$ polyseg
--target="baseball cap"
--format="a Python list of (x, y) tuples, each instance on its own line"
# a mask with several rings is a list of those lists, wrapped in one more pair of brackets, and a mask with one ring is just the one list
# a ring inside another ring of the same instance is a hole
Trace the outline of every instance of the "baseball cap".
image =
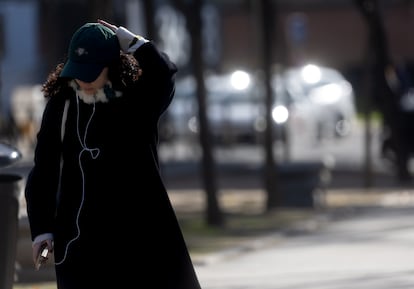
[(64, 66), (60, 74), (60, 77), (67, 77), (81, 80), (85, 82), (92, 82), (97, 79), (97, 78), (104, 68), (114, 61), (119, 58), (120, 48), (118, 39), (115, 33), (110, 29), (99, 23), (86, 23), (76, 31), (72, 37), (69, 47), (68, 54), (68, 60)]

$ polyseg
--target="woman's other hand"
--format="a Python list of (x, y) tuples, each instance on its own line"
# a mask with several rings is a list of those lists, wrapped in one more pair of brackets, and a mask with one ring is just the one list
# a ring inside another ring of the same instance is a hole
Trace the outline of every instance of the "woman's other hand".
[(45, 245), (48, 250), (48, 253), (46, 256), (43, 256), (45, 262), (48, 258), (48, 254), (51, 253), (53, 252), (53, 242), (51, 239), (47, 239), (41, 242), (34, 243), (32, 248), (33, 256), (33, 261), (35, 265), (36, 270), (37, 269), (40, 267), (39, 260), (40, 256), (42, 253), (43, 248), (46, 248), (44, 247)]

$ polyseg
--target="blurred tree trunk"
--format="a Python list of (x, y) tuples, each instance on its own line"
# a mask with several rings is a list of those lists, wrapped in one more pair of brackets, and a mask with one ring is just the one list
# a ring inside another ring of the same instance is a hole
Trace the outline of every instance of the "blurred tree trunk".
[[(62, 53), (66, 53), (66, 48), (63, 43), (65, 39), (63, 35), (65, 32), (60, 25), (59, 16), (60, 18), (60, 8), (63, 5), (57, 1), (40, 0), (39, 5), (39, 21), (40, 19), (39, 27), (39, 49), (42, 59), (41, 63), (43, 63), (43, 74), (42, 79), (45, 79), (47, 74), (55, 67), (57, 61), (62, 59)], [(53, 39), (53, 45), (51, 45), (50, 39)], [(59, 35), (59, 29), (61, 32)]]
[[(372, 103), (374, 95), (373, 96), (374, 86), (372, 72), (374, 70), (375, 60), (371, 51), (373, 49), (370, 37), (367, 49), (365, 56), (366, 58), (364, 62), (364, 84), (362, 104), (362, 110), (364, 114), (364, 119), (365, 133), (364, 137), (365, 143), (364, 142), (365, 159), (363, 179), (365, 187), (370, 188), (373, 184), (373, 175), (372, 152), (372, 134), (371, 115), (373, 111), (373, 103)], [(363, 1), (355, 1), (361, 11), (365, 10), (363, 7)], [(370, 34), (370, 31), (367, 32)]]
[(145, 17), (146, 33), (146, 37), (149, 39), (156, 39), (157, 35), (156, 34), (154, 17), (155, 19), (154, 1), (152, 0), (144, 0), (143, 3), (144, 13)]
[(208, 225), (217, 226), (223, 226), (225, 222), (223, 214), (218, 201), (217, 195), (218, 187), (217, 189), (216, 166), (213, 154), (213, 147), (211, 134), (207, 114), (206, 98), (207, 98), (204, 78), (204, 70), (202, 28), (202, 14), (203, 0), (198, 0), (186, 1), (174, 0), (173, 2), (176, 8), (184, 14), (187, 20), (187, 27), (190, 33), (191, 39), (191, 58), (192, 68), (196, 81), (196, 91), (198, 102), (198, 118), (200, 126), (199, 135), (200, 144), (202, 149), (202, 174), (206, 196), (206, 219)]
[(87, 5), (88, 9), (89, 19), (90, 22), (94, 22), (98, 19), (101, 19), (106, 20), (110, 22), (114, 20), (113, 17), (114, 17), (113, 12), (113, 5), (112, 0), (87, 0)]
[(275, 157), (273, 151), (273, 130), (272, 109), (274, 100), (273, 98), (272, 79), (273, 51), (272, 40), (274, 29), (274, 23), (275, 14), (274, 7), (272, 4), (272, 0), (263, 0), (255, 2), (258, 17), (257, 18), (260, 22), (258, 26), (258, 34), (260, 37), (261, 60), (261, 68), (263, 71), (263, 79), (265, 90), (265, 119), (266, 125), (264, 141), (265, 162), (264, 167), (264, 180), (267, 197), (266, 208), (268, 212), (272, 209), (281, 205), (281, 197), (278, 191), (278, 178), (277, 167), (275, 163)]
[(401, 126), (399, 118), (401, 111), (399, 108), (398, 97), (389, 86), (387, 81), (386, 74), (389, 69), (394, 67), (390, 55), (388, 45), (386, 32), (384, 28), (380, 5), (378, 0), (355, 0), (355, 3), (366, 21), (369, 34), (369, 45), (368, 60), (370, 73), (367, 78), (369, 82), (368, 85), (371, 94), (364, 97), (370, 97), (381, 111), (383, 118), (383, 125), (390, 133), (389, 140), (396, 156), (397, 176), (401, 182), (409, 178), (408, 165), (408, 152), (403, 140), (403, 134), (400, 128)]

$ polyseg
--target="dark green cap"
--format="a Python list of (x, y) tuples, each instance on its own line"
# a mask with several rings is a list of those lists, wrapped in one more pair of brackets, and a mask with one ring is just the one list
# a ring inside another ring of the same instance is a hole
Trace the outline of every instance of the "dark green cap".
[(104, 68), (119, 58), (120, 48), (118, 38), (112, 30), (98, 23), (87, 23), (77, 30), (72, 37), (68, 52), (68, 60), (59, 76), (63, 77), (67, 77), (81, 80), (85, 82), (92, 82), (97, 79), (97, 78)]

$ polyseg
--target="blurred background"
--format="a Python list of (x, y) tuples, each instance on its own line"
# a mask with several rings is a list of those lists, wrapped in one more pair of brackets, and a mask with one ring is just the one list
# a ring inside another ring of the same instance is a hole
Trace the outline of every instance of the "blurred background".
[[(248, 236), (254, 236), (253, 227), (266, 225), (271, 232), (275, 228), (267, 213), (283, 208), (314, 209), (333, 204), (330, 197), (335, 196), (348, 200), (350, 195), (357, 196), (357, 200), (379, 192), (394, 196), (396, 191), (411, 192), (412, 186), (414, 139), (414, 41), (411, 34), (414, 21), (414, 0), (139, 0), (0, 0), (0, 143), (0, 155), (13, 156), (10, 147), (19, 150), (23, 161), (15, 169), (24, 177), (31, 167), (34, 148), (45, 102), (40, 87), (57, 64), (65, 60), (71, 35), (86, 22), (94, 22), (99, 18), (124, 27), (155, 42), (178, 66), (175, 97), (159, 123), (160, 158), (161, 170), (192, 251), (215, 243), (200, 231), (194, 232), (190, 219), (195, 219), (195, 215), (186, 213), (195, 211), (204, 225), (230, 229), (228, 236), (249, 228)], [(24, 230), (25, 243), (18, 246), (17, 260), (31, 272), (28, 227), (24, 214), (24, 201), (21, 197), (20, 231)], [(266, 218), (233, 231), (228, 218), (241, 217), (233, 214), (236, 207), (240, 214), (261, 214)], [(412, 198), (405, 198), (405, 205), (412, 205)]]
[[(271, 0), (172, 1), (116, 0), (93, 1), (71, 0), (0, 0), (0, 136), (3, 141), (17, 148), (26, 160), (31, 159), (44, 104), (40, 86), (54, 66), (65, 59), (71, 35), (82, 24), (101, 18), (140, 34), (157, 43), (179, 67), (175, 99), (160, 121), (160, 157), (168, 184), (173, 185), (171, 180), (176, 174), (195, 182), (206, 191), (208, 224), (220, 225), (222, 221), (217, 195), (221, 185), (218, 180), (223, 176), (220, 167), (243, 169), (255, 167), (259, 185), (268, 193), (268, 208), (284, 205), (279, 189), (289, 174), (319, 174), (321, 169), (329, 171), (329, 176), (319, 180), (329, 187), (411, 186), (411, 157), (414, 147), (412, 135), (414, 101), (412, 91), (414, 44), (410, 34), (413, 23), (414, 3), (409, 0), (337, 0), (333, 1)], [(189, 172), (198, 173), (195, 178), (189, 177)]]

